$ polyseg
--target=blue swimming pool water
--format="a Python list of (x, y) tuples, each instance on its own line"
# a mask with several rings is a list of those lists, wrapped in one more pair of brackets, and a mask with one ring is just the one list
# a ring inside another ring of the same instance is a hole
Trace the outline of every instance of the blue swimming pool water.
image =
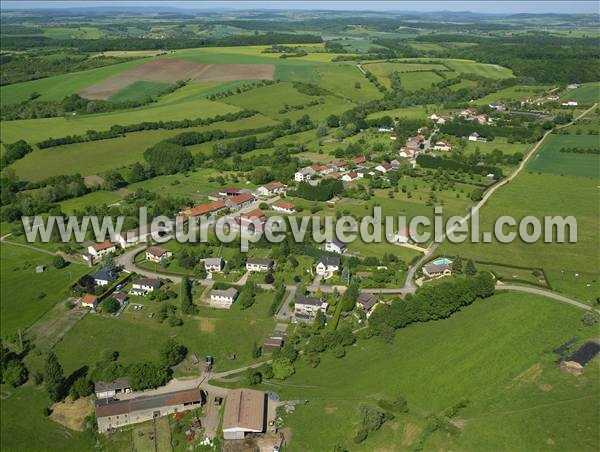
[(441, 265), (450, 264), (451, 262), (451, 260), (447, 258), (441, 258), (434, 261), (432, 262), (436, 265)]

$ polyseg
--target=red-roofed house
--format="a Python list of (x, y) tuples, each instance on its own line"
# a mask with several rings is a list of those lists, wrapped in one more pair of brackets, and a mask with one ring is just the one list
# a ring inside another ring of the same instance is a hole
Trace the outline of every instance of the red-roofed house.
[(180, 214), (186, 219), (188, 218), (214, 215), (219, 212), (225, 209), (227, 207), (223, 201), (215, 201), (208, 203), (199, 205), (185, 211)]
[(389, 163), (383, 163), (375, 167), (375, 171), (376, 170), (384, 174), (394, 169), (392, 165)]
[(356, 165), (364, 164), (366, 162), (366, 158), (364, 156), (360, 156), (353, 159), (353, 163), (358, 164)]
[(95, 295), (87, 294), (81, 298), (81, 305), (85, 307), (90, 307), (94, 309), (97, 307), (98, 301), (97, 303), (97, 298)]
[(434, 147), (433, 148), (434, 150), (445, 151), (450, 151), (452, 148), (451, 144), (446, 141), (442, 140), (440, 140), (436, 142)]
[(89, 255), (93, 256), (94, 260), (101, 259), (108, 254), (116, 251), (116, 245), (110, 241), (106, 241), (101, 243), (89, 245), (87, 249)]
[(272, 206), (273, 210), (285, 213), (292, 214), (296, 212), (295, 206), (293, 204), (283, 201), (278, 201), (270, 205)]
[(273, 182), (257, 188), (256, 193), (258, 195), (266, 196), (270, 196), (284, 192), (287, 187), (288, 186), (280, 182)]
[(254, 202), (256, 198), (251, 194), (243, 194), (231, 197), (225, 201), (226, 205), (233, 209), (238, 210), (236, 209), (241, 209), (250, 205)]
[(342, 176), (342, 180), (346, 182), (350, 182), (357, 179), (361, 177), (357, 171), (352, 170)]
[(262, 232), (264, 230), (267, 219), (263, 211), (258, 209), (256, 209), (244, 214), (240, 215), (236, 220), (241, 230), (248, 232), (253, 232), (257, 230)]

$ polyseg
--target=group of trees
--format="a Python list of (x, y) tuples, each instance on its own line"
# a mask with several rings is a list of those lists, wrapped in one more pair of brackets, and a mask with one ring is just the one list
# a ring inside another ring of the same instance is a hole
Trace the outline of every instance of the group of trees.
[(21, 356), (11, 351), (0, 341), (0, 382), (15, 387), (19, 386), (27, 381), (28, 372), (22, 361)]
[(543, 136), (543, 128), (536, 124), (532, 124), (528, 127), (503, 125), (482, 125), (475, 121), (464, 121), (456, 120), (447, 122), (440, 127), (440, 131), (445, 134), (461, 137), (465, 137), (470, 135), (475, 132), (484, 137), (489, 141), (493, 140), (495, 136), (503, 136), (508, 138), (512, 142), (517, 141), (527, 143), (538, 141)]
[(389, 305), (383, 305), (372, 314), (369, 321), (369, 334), (382, 336), (390, 342), (393, 338), (395, 329), (402, 328), (412, 323), (443, 319), (447, 318), (463, 307), (472, 303), (479, 298), (486, 298), (494, 294), (495, 284), (492, 276), (488, 273), (481, 272), (475, 276), (463, 278), (453, 281), (443, 282), (434, 286), (426, 286), (422, 288), (414, 295), (408, 295), (405, 299), (397, 301)]
[(192, 286), (190, 281), (188, 277), (184, 276), (181, 282), (181, 311), (185, 314), (194, 314), (198, 311), (192, 300)]
[(600, 154), (600, 148), (593, 148), (571, 147), (564, 147), (560, 149), (561, 154), (562, 153), (566, 153), (587, 154), (593, 154), (597, 155)]
[(343, 183), (341, 180), (329, 179), (323, 179), (318, 185), (314, 186), (308, 183), (304, 182), (299, 183), (295, 191), (294, 195), (312, 201), (326, 201), (343, 192)]
[(174, 174), (191, 170), (195, 165), (194, 158), (189, 150), (182, 146), (164, 141), (162, 141), (144, 151), (144, 158), (152, 168), (157, 175), (163, 175)]
[(17, 142), (4, 144), (5, 152), (2, 154), (1, 161), (2, 166), (6, 166), (12, 163), (17, 160), (22, 158), (33, 150), (31, 146), (27, 142), (23, 140), (18, 140)]
[(461, 156), (457, 154), (450, 157), (438, 157), (428, 154), (421, 154), (417, 156), (417, 164), (424, 168), (440, 168), (450, 170), (457, 170), (470, 173), (485, 175), (493, 173), (496, 179), (501, 178), (503, 175), (502, 169), (498, 167), (485, 165), (472, 164), (461, 161)]

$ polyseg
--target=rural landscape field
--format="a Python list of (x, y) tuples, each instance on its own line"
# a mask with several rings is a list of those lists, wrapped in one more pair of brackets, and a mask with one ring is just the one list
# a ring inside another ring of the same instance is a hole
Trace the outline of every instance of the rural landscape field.
[[(600, 20), (595, 2), (533, 2), (528, 6), (497, 2), (429, 2), (413, 11), (415, 3), (380, 2), (370, 10), (357, 4), (286, 2), (161, 2), (2, 2), (0, 37), (0, 451), (8, 451), (478, 451), (596, 451), (600, 449)], [(370, 225), (352, 239), (323, 225), (349, 219)], [(470, 227), (463, 240), (454, 240), (462, 227)], [(298, 239), (297, 224), (309, 231)], [(402, 216), (407, 224), (387, 223)]]

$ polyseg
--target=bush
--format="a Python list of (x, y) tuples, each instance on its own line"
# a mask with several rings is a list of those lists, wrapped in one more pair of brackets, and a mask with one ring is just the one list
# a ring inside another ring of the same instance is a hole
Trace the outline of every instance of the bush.
[(357, 444), (359, 444), (361, 443), (367, 438), (368, 434), (367, 430), (363, 429), (360, 429), (357, 433), (353, 439), (353, 442)]
[(64, 268), (67, 264), (67, 263), (63, 257), (59, 255), (57, 255), (53, 257), (53, 262), (52, 260), (53, 265), (56, 269), (60, 269)]

